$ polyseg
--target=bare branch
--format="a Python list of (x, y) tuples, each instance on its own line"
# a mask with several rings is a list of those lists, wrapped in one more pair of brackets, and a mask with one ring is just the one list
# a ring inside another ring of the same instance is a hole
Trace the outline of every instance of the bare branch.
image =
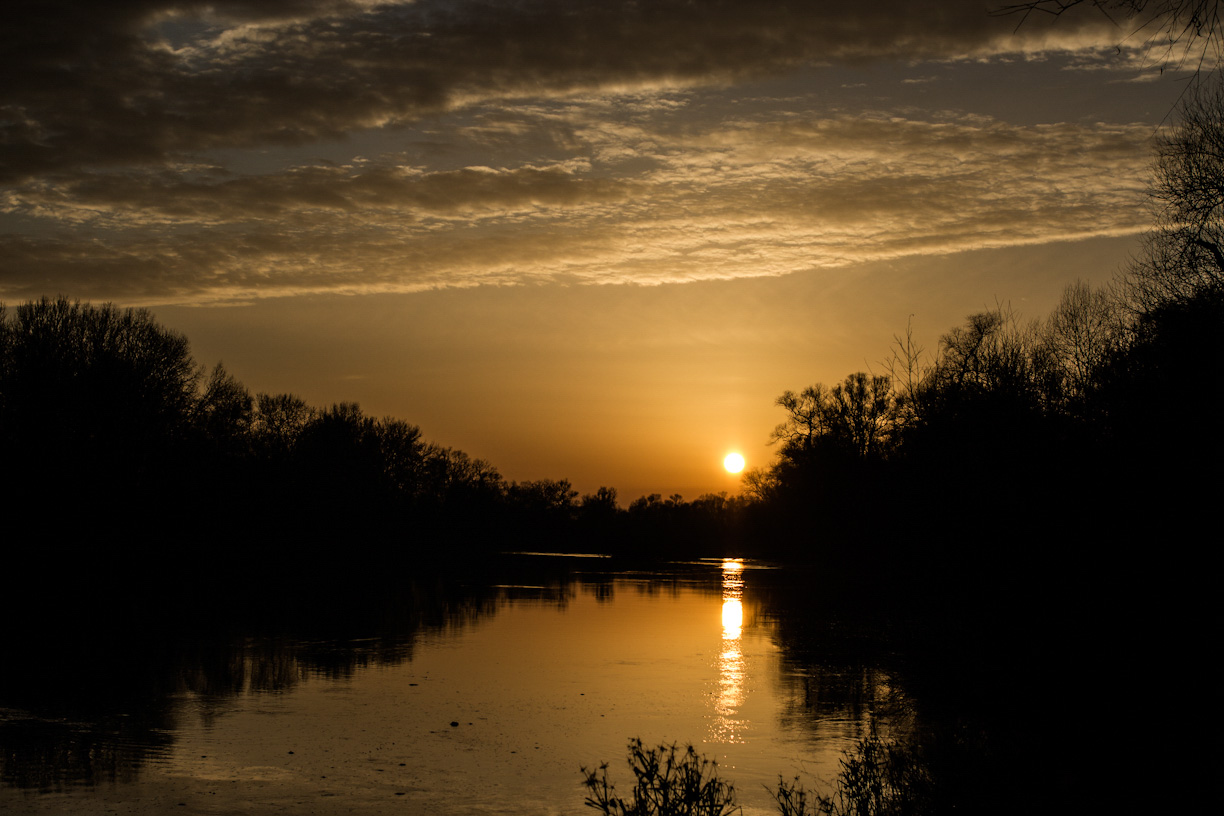
[(1036, 12), (1058, 18), (1075, 7), (1086, 5), (1100, 12), (1121, 29), (1121, 20), (1130, 22), (1132, 29), (1126, 36), (1143, 35), (1146, 46), (1164, 47), (1165, 59), (1182, 70), (1192, 63), (1195, 75), (1215, 67), (1224, 51), (1224, 25), (1221, 20), (1220, 0), (1032, 0), (1026, 2), (1002, 6), (992, 13), (997, 16), (1020, 15), (1019, 28)]

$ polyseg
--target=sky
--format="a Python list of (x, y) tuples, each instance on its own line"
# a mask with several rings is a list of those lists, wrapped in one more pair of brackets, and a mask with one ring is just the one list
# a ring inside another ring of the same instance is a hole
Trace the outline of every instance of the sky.
[(860, 371), (883, 373), (895, 339), (909, 327), (929, 353), (964, 316), (1005, 303), (1026, 318), (1041, 319), (1073, 280), (1106, 284), (1125, 263), (1152, 220), (1144, 199), (1155, 136), (1171, 122), (1188, 74), (1155, 30), (1081, 5), (1061, 16), (998, 14), (999, 3), (964, 0), (828, 3), (811, 0), (416, 0), (61, 1), (6, 8), (0, 41), (0, 301), (10, 305), (48, 295), (150, 309), (164, 326), (186, 334), (202, 364), (221, 363), (253, 392), (293, 393), (320, 407), (344, 401), (419, 425), (426, 439), (492, 462), (508, 480), (567, 479), (583, 493), (611, 485), (624, 502), (643, 494), (739, 493), (739, 479), (721, 469), (726, 452), (739, 450), (752, 468), (769, 465), (778, 394)]

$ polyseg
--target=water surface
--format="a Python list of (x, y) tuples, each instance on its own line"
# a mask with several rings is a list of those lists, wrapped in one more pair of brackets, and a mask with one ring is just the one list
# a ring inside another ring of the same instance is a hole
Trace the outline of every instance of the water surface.
[(630, 571), (603, 559), (518, 555), (510, 569), (478, 577), (435, 576), (461, 588), (411, 593), (410, 614), (350, 630), (342, 623), (305, 633), (247, 634), (219, 642), (177, 644), (158, 659), (132, 658), (145, 667), (127, 686), (91, 679), (91, 666), (79, 666), (80, 706), (26, 691), (0, 698), (0, 743), (5, 748), (0, 807), (11, 813), (293, 813), (570, 814), (584, 812), (580, 769), (609, 761), (611, 778), (627, 788), (632, 777), (623, 760), (631, 736), (652, 743), (690, 744), (719, 763), (720, 774), (734, 783), (748, 814), (773, 812), (769, 791), (780, 775), (825, 784), (835, 776), (842, 752), (865, 733), (867, 719), (900, 711), (891, 679), (879, 667), (833, 655), (825, 666), (789, 655), (776, 607), (765, 594), (787, 576), (765, 564), (721, 559)]

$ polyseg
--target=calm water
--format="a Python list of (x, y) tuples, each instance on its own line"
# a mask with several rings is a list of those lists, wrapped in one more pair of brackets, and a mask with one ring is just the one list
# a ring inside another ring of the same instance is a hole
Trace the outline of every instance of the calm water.
[[(100, 665), (73, 665), (72, 655), (57, 657), (54, 680), (10, 687), (0, 700), (1, 810), (12, 813), (243, 814), (291, 813), (575, 814), (584, 812), (580, 767), (608, 761), (612, 778), (628, 789), (627, 740), (689, 744), (718, 761), (721, 775), (733, 782), (748, 814), (774, 812), (767, 786), (798, 775), (817, 787), (835, 777), (841, 753), (863, 735), (870, 715), (896, 721), (907, 707), (886, 670), (854, 655), (831, 653), (821, 662), (821, 643), (796, 645), (773, 593), (789, 576), (762, 563), (719, 560), (670, 565), (646, 571), (625, 571), (606, 559), (518, 555), (486, 578), (443, 576), (405, 589), (410, 601), (357, 622), (316, 620), (304, 633), (267, 626), (262, 632), (139, 646), (156, 654), (111, 655)], [(5, 671), (37, 678), (46, 660), (12, 655)]]

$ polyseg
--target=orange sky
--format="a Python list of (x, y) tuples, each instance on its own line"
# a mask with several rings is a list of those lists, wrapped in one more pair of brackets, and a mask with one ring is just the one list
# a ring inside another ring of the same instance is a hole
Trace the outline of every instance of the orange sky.
[(508, 479), (569, 478), (580, 491), (617, 486), (623, 502), (645, 493), (738, 491), (720, 465), (727, 450), (742, 450), (750, 467), (767, 464), (778, 393), (880, 366), (909, 318), (927, 349), (965, 314), (1006, 301), (1027, 317), (1042, 317), (1070, 280), (1108, 281), (1149, 223), (1143, 199), (1153, 138), (1185, 84), (1160, 47), (1083, 8), (1056, 21), (998, 18), (979, 2), (838, 4), (705, 2), (575, 3), (570, 0), (199, 3), (137, 0), (117, 10), (86, 2), (6, 12), (0, 60), (12, 81), (0, 93), (0, 296), (8, 304), (48, 294), (151, 308), (163, 323), (187, 334), (201, 363), (222, 362), (253, 391), (297, 393), (316, 406), (345, 400), (419, 424), (426, 438), (492, 461)]

